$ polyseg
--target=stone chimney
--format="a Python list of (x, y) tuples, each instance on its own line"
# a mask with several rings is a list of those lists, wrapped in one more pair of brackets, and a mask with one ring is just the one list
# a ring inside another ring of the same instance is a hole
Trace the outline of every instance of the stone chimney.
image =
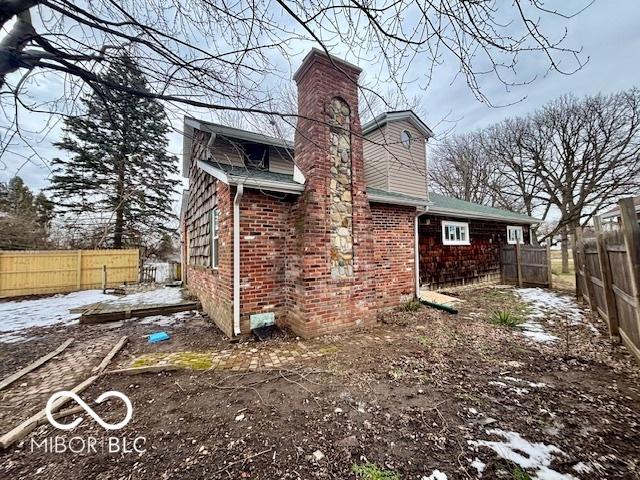
[(358, 109), (358, 79), (361, 69), (347, 62), (314, 49), (306, 57), (293, 77), (298, 87), (298, 121), (295, 136), (295, 162), (306, 177), (305, 192), (294, 207), (292, 240), (294, 255), (287, 272), (290, 289), (290, 305), (288, 322), (293, 330), (305, 337), (334, 332), (346, 328), (375, 322), (375, 288), (373, 266), (373, 246), (371, 214), (364, 184), (362, 133)]

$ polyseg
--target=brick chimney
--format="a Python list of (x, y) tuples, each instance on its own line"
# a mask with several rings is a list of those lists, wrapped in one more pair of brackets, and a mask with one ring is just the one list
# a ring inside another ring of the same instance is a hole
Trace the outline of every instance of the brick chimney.
[(299, 117), (295, 137), (295, 162), (306, 177), (305, 191), (293, 209), (292, 246), (293, 255), (287, 269), (290, 307), (287, 322), (295, 332), (306, 337), (334, 332), (351, 327), (375, 322), (375, 289), (373, 263), (372, 221), (364, 182), (362, 136), (361, 124), (358, 112), (358, 92), (357, 83), (361, 68), (313, 48), (293, 77), (298, 87), (298, 109)]

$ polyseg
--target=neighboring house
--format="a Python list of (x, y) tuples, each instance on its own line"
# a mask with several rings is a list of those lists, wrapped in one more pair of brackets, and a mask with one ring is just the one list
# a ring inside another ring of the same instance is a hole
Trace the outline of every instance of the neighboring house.
[(500, 244), (529, 240), (529, 227), (536, 219), (427, 192), (426, 171), (426, 142), (433, 133), (412, 111), (388, 112), (361, 126), (357, 111), (359, 67), (312, 49), (294, 76), (298, 86), (299, 117), (294, 142), (185, 117), (183, 174), (189, 179), (189, 190), (185, 192), (181, 217), (184, 243), (185, 274), (188, 287), (200, 300), (205, 311), (229, 337), (273, 321), (305, 337), (373, 324), (380, 309), (396, 306), (418, 295), (421, 289), (493, 279), (500, 274)]
[[(620, 225), (622, 222), (620, 214), (620, 208), (617, 206), (608, 210), (601, 215), (602, 222), (605, 228), (610, 228), (614, 225)], [(633, 198), (637, 218), (640, 224), (640, 196)]]

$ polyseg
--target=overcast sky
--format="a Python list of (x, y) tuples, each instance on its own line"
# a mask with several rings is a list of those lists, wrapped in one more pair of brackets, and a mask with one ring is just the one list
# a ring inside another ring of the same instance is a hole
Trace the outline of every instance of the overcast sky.
[[(518, 66), (518, 73), (524, 78), (537, 76), (533, 83), (508, 90), (493, 77), (488, 77), (482, 85), (485, 93), (495, 105), (513, 104), (502, 108), (492, 108), (477, 100), (459, 75), (457, 63), (449, 62), (436, 69), (432, 82), (426, 92), (411, 86), (407, 89), (407, 96), (421, 95), (427, 122), (432, 125), (445, 117), (457, 120), (455, 126), (456, 132), (463, 132), (484, 126), (510, 116), (524, 114), (565, 93), (572, 93), (579, 96), (601, 92), (606, 93), (627, 89), (640, 84), (640, 0), (597, 0), (594, 4), (575, 18), (568, 20), (555, 19), (551, 27), (559, 33), (565, 25), (568, 29), (567, 45), (583, 47), (583, 58), (590, 58), (582, 70), (569, 76), (550, 71), (546, 76), (542, 60), (530, 56), (522, 59)], [(6, 155), (0, 162), (0, 181), (6, 181), (18, 172), (32, 189), (38, 190), (46, 186), (49, 173), (47, 166), (38, 161), (25, 163), (18, 157)], [(60, 154), (51, 144), (60, 138), (59, 124), (50, 129), (37, 147), (41, 156), (48, 159)], [(282, 63), (284, 77), (301, 63), (305, 49), (301, 48), (298, 55)], [(179, 133), (173, 132), (170, 139), (170, 151), (180, 157), (181, 141)], [(40, 82), (38, 88), (44, 92), (61, 87), (57, 79), (51, 78)], [(32, 115), (22, 119), (23, 125), (30, 125), (35, 129), (47, 119)], [(359, 62), (367, 79), (375, 76), (374, 67)], [(427, 65), (411, 65), (411, 71), (418, 75), (426, 70)], [(345, 51), (337, 46), (332, 53), (342, 57)], [(562, 5), (578, 3), (571, 0)], [(38, 91), (30, 92), (37, 97)]]

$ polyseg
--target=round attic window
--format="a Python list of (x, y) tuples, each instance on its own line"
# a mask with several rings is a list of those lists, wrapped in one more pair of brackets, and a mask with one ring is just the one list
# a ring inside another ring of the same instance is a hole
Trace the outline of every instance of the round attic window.
[(404, 147), (408, 149), (410, 148), (412, 141), (412, 136), (410, 132), (406, 130), (403, 130), (400, 135), (400, 139)]

